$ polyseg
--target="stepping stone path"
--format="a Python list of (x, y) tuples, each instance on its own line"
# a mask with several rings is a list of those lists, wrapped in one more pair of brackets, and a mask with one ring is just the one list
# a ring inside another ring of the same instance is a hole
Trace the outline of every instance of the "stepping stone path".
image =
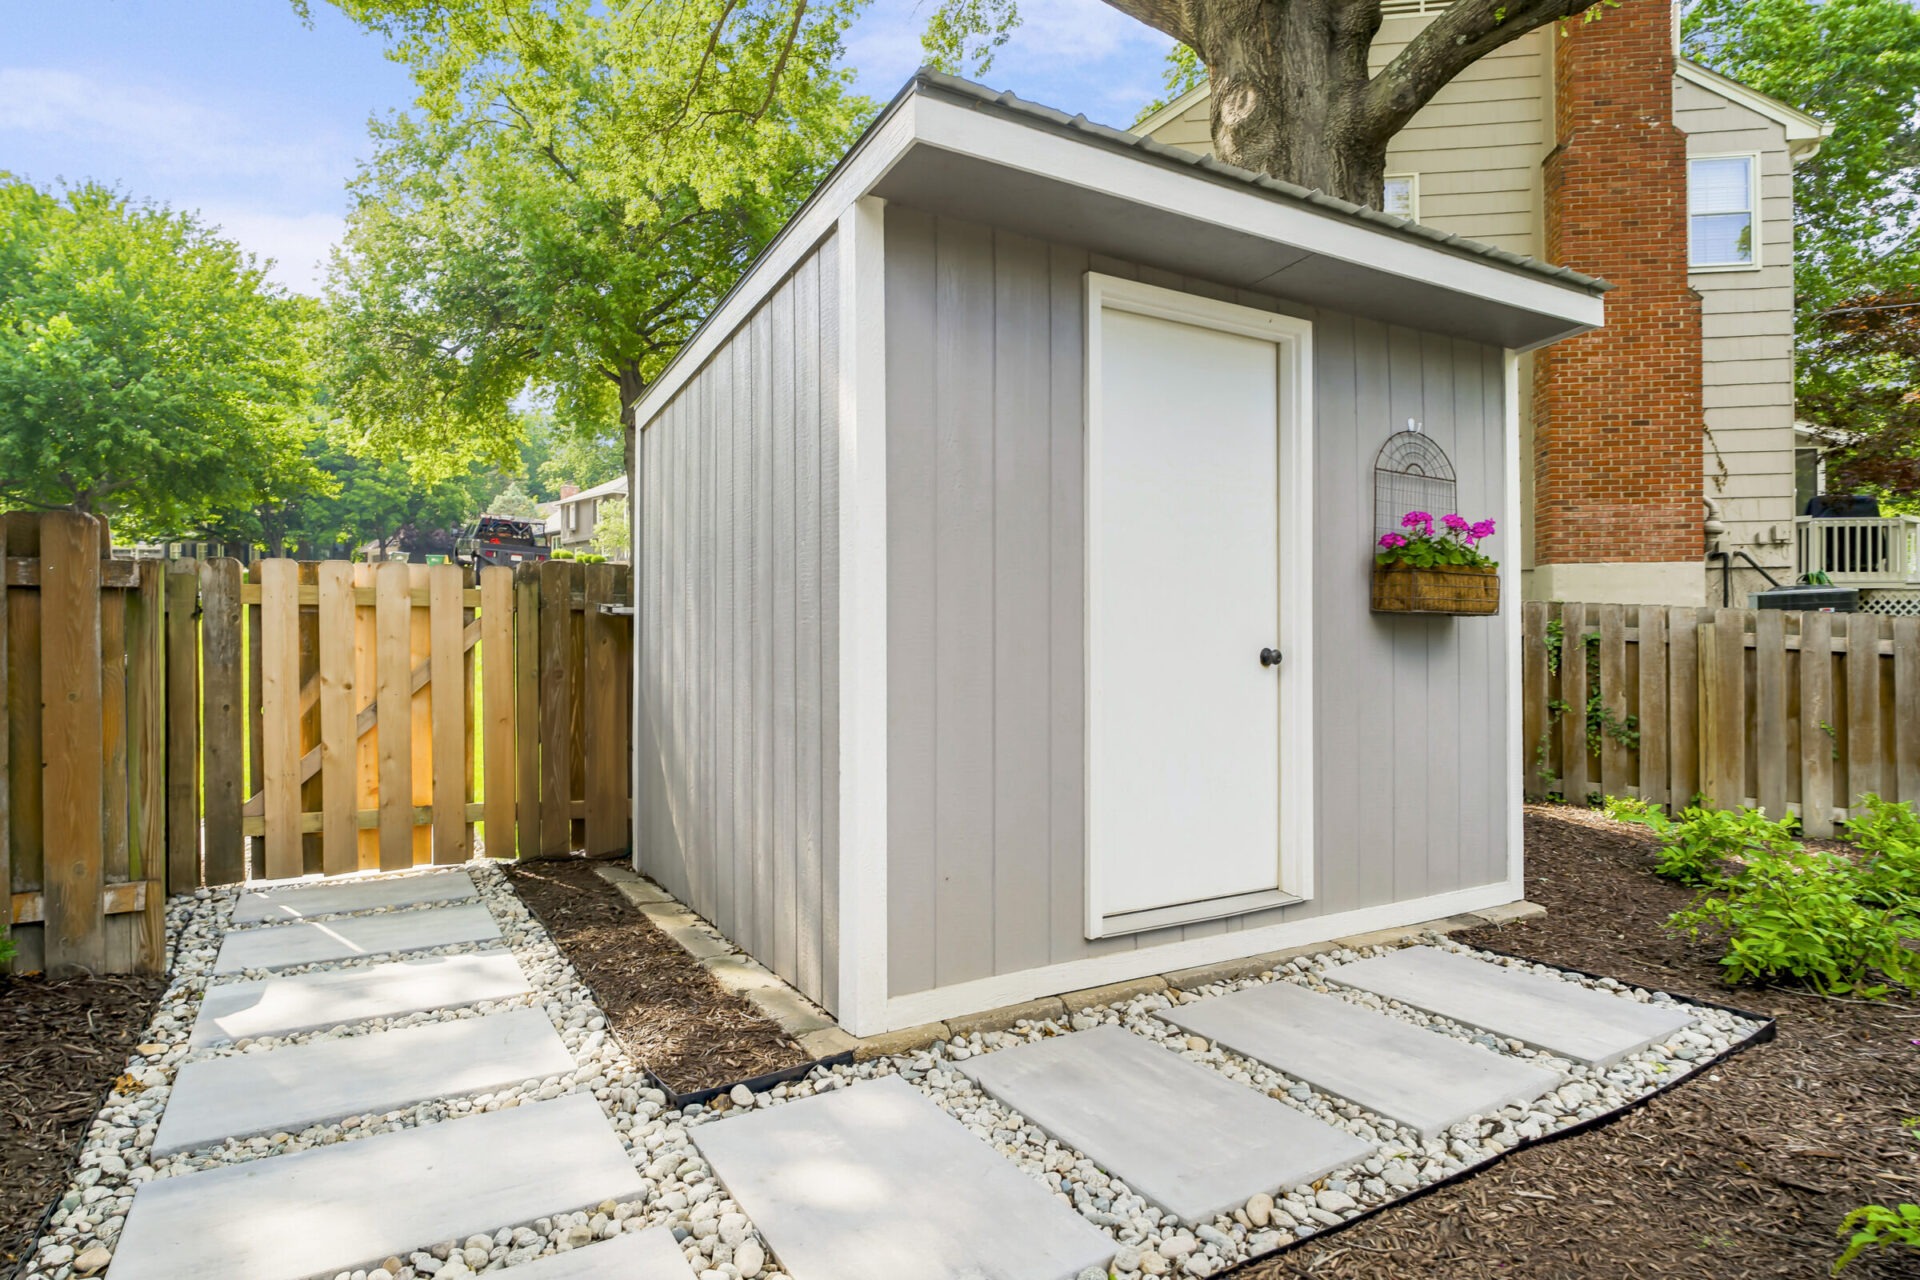
[(1333, 968), (1324, 975), (1330, 982), (1378, 994), (1415, 1008), (1593, 1067), (1606, 1067), (1691, 1025), (1695, 1018), (1682, 1007), (1654, 1005), (1427, 946), (1418, 946)]
[(1373, 1155), (1372, 1145), (1119, 1027), (1104, 1025), (1083, 1032), (1020, 1045), (961, 1062), (957, 1068), (989, 1093), (1190, 1225), (1239, 1209), (1254, 1195), (1312, 1182)]
[(342, 1039), (324, 1039), (262, 1052), (192, 1062), (180, 1068), (153, 1146), (156, 1158), (222, 1141), (227, 1138), (301, 1129), (358, 1115), (383, 1113), (430, 1099), (482, 1093), (570, 1072), (576, 1063), (543, 1011), (517, 1008), (488, 1016), (433, 1023)]
[(479, 896), (474, 884), (465, 874), (428, 873), (381, 880), (342, 880), (245, 893), (238, 899), (230, 919), (233, 925), (300, 920), (341, 913), (474, 900)]
[(586, 1207), (641, 1193), (640, 1177), (593, 1097), (572, 1096), (148, 1182), (137, 1193), (111, 1267), (112, 1280), (179, 1280), (183, 1277), (246, 1277), (250, 1280), (295, 1280), (376, 1265), (386, 1256)]
[(964, 1129), (916, 1089), (897, 1077), (886, 1077), (698, 1127), (693, 1132), (696, 1146), (796, 1280), (1073, 1280), (1086, 1268), (1105, 1268), (1117, 1249), (1114, 1241)]
[(507, 953), (480, 955), (458, 955), (216, 985), (207, 990), (189, 1042), (194, 1049), (229, 1040), (286, 1035), (435, 1009), (450, 1009), (526, 994), (533, 989), (515, 959)]
[(481, 904), (440, 909), (400, 911), (368, 916), (276, 925), (230, 932), (223, 942), (213, 971), (218, 976), (253, 969), (270, 969), (498, 940), (501, 934), (489, 911)]
[(1282, 980), (1176, 1007), (1158, 1015), (1170, 1023), (1265, 1064), (1315, 1088), (1406, 1125), (1428, 1141), (1468, 1117), (1488, 1115), (1509, 1104), (1536, 1099), (1563, 1083), (1559, 1074)]
[[(376, 1267), (385, 1258), (642, 1196), (646, 1183), (593, 1094), (582, 1092), (150, 1180), (137, 1188), (110, 1265), (110, 1280), (168, 1280), (188, 1276), (299, 1280)], [(500, 1090), (571, 1073), (578, 1065), (542, 1008), (519, 1008), (356, 1035), (328, 1037), (187, 1062), (178, 1070), (154, 1141), (155, 1158), (256, 1135), (408, 1109), (424, 1102)], [(465, 871), (456, 870), (395, 879), (278, 888), (245, 895), (249, 916), (263, 920), (321, 912), (338, 918), (235, 930), (223, 941), (217, 971), (305, 964), (502, 938)], [(504, 951), (416, 959), (215, 984), (205, 994), (189, 1045), (204, 1048), (239, 1038), (281, 1036), (432, 1010), (449, 1010), (528, 993), (533, 989), (513, 955)], [(654, 1229), (587, 1244), (504, 1272), (513, 1280), (690, 1280), (692, 1275), (671, 1233)], [(421, 902), (459, 903), (429, 910), (392, 910)]]

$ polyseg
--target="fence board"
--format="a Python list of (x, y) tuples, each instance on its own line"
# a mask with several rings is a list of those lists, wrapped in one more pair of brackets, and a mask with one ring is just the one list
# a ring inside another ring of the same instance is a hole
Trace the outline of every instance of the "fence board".
[[(258, 598), (262, 576), (262, 562), (256, 561), (248, 566), (246, 576), (252, 599), (246, 606), (248, 665), (248, 680), (246, 700), (250, 794), (261, 795), (264, 776), (264, 746), (262, 708), (263, 664), (264, 649), (262, 637), (261, 610)], [(266, 875), (266, 840), (263, 835), (251, 839), (249, 851), (250, 875), (256, 878)]]
[(1605, 713), (1601, 737), (1602, 792), (1609, 796), (1623, 796), (1627, 794), (1633, 766), (1630, 738), (1622, 740), (1630, 714), (1626, 674), (1627, 670), (1625, 607), (1619, 604), (1604, 604), (1599, 607), (1600, 634), (1599, 665), (1601, 705)]
[(1770, 818), (1778, 819), (1787, 812), (1787, 753), (1783, 745), (1788, 741), (1786, 614), (1778, 610), (1762, 610), (1755, 614), (1755, 760), (1757, 771), (1757, 796), (1760, 806)]
[(199, 804), (199, 665), (197, 611), (199, 582), (196, 567), (188, 562), (169, 564), (166, 585), (167, 609), (167, 686), (166, 690), (168, 827), (167, 852), (169, 893), (189, 892), (201, 885)]
[(1734, 808), (1745, 801), (1745, 749), (1744, 616), (1740, 610), (1715, 610), (1712, 622), (1702, 626), (1699, 641), (1699, 711), (1701, 726), (1701, 789), (1717, 808)]
[(1800, 681), (1802, 726), (1800, 752), (1802, 808), (1801, 823), (1806, 836), (1826, 839), (1833, 834), (1834, 780), (1838, 740), (1833, 725), (1834, 703), (1831, 614), (1811, 612), (1802, 615)]
[(540, 852), (539, 658), (540, 640), (539, 614), (540, 608), (538, 565), (523, 565), (515, 570), (515, 681), (517, 836), (519, 857), (534, 857)]
[(41, 665), (44, 768), (42, 772), (45, 894), (44, 963), (48, 974), (103, 970), (107, 964), (106, 933), (101, 925), (103, 885), (102, 666), (100, 623), (100, 525), (89, 516), (59, 511), (43, 516), (41, 527)]
[[(12, 683), (9, 670), (8, 601), (6, 574), (0, 571), (0, 895), (10, 903), (13, 886), (12, 865), (12, 803), (10, 733)], [(8, 521), (0, 515), (0, 566), (7, 565)], [(0, 942), (6, 942), (12, 934), (11, 908), (0, 912)], [(0, 974), (12, 970), (11, 962), (0, 961)]]
[(1668, 802), (1670, 781), (1669, 744), (1667, 612), (1663, 606), (1641, 606), (1638, 621), (1638, 688), (1637, 711), (1639, 735), (1638, 781), (1640, 798), (1652, 804), (1664, 805)]
[(1847, 692), (1846, 737), (1846, 803), (1851, 808), (1865, 792), (1883, 792), (1880, 711), (1880, 660), (1878, 652), (1879, 620), (1877, 616), (1857, 613), (1847, 617), (1848, 649), (1846, 660)]
[(620, 620), (602, 613), (599, 606), (615, 602), (615, 566), (592, 563), (584, 567), (584, 609), (582, 617), (585, 645), (584, 685), (596, 693), (586, 707), (585, 748), (586, 852), (595, 855), (620, 851), (627, 845), (627, 823), (619, 820), (624, 784), (625, 756), (619, 741), (619, 723), (623, 709), (612, 695), (618, 684), (618, 661), (615, 632)]
[(210, 883), (233, 883), (245, 879), (245, 856), (240, 822), (246, 760), (242, 647), (241, 565), (234, 559), (216, 559), (200, 564), (203, 734), (202, 749), (205, 876)]
[(513, 572), (502, 566), (486, 566), (481, 572), (482, 696), (484, 783), (484, 850), (490, 858), (510, 857), (514, 854), (515, 776), (515, 696), (513, 640)]
[(1545, 710), (1547, 699), (1547, 653), (1545, 647), (1547, 608), (1545, 602), (1529, 601), (1522, 604), (1522, 684), (1524, 777), (1523, 792), (1528, 800), (1542, 799), (1549, 788), (1543, 775), (1546, 771), (1547, 735)]
[(409, 686), (412, 608), (407, 564), (383, 563), (375, 568), (376, 610), (377, 749), (378, 753), (379, 866), (383, 870), (406, 869), (414, 864), (412, 805), (412, 733), (411, 692)]
[(266, 846), (266, 876), (271, 879), (298, 877), (304, 870), (304, 852), (299, 821), (302, 810), (298, 772), (299, 750), (299, 671), (298, 574), (295, 562), (275, 559), (262, 562), (261, 594), (262, 658), (263, 785)]
[[(319, 562), (299, 561), (297, 590), (299, 702), (298, 741), (301, 763), (298, 772), (301, 813), (318, 812), (324, 808), (323, 782), (320, 776), (319, 645), (319, 624), (317, 597)], [(319, 831), (309, 831), (302, 825), (302, 863), (305, 874), (321, 874), (324, 870), (324, 834)], [(312, 768), (305, 766), (311, 756)]]
[(468, 777), (464, 736), (468, 700), (464, 688), (465, 648), (462, 642), (463, 579), (461, 569), (454, 564), (429, 565), (432, 757), (430, 781), (433, 813), (432, 860), (437, 863), (464, 862), (468, 856), (465, 812)]
[(1685, 806), (1699, 791), (1698, 624), (1701, 610), (1684, 607), (1671, 610), (1668, 616), (1668, 689), (1670, 806)]
[(346, 874), (359, 868), (356, 794), (357, 732), (353, 710), (356, 696), (355, 645), (357, 619), (353, 596), (352, 566), (344, 562), (327, 562), (318, 567), (316, 619), (319, 633), (319, 689), (322, 831), (322, 869), (326, 875)]
[[(377, 606), (373, 598), (376, 564), (355, 564), (352, 574), (355, 593), (354, 670), (356, 701), (377, 708), (378, 686), (377, 646)], [(378, 730), (373, 724), (356, 729), (355, 811), (377, 810), (379, 778)], [(359, 826), (357, 861), (361, 870), (379, 869), (381, 862), (378, 826)]]
[(1896, 798), (1920, 810), (1920, 618), (1894, 618), (1891, 625), (1893, 653), (1895, 782)]
[(1561, 719), (1563, 795), (1572, 804), (1585, 804), (1589, 796), (1589, 756), (1586, 732), (1586, 706), (1588, 694), (1588, 676), (1585, 658), (1585, 631), (1586, 607), (1578, 603), (1563, 604), (1561, 617), (1563, 626), (1560, 666), (1561, 699), (1565, 706)]
[(129, 878), (151, 884), (134, 943), (132, 965), (136, 972), (157, 973), (163, 971), (165, 954), (164, 883), (166, 864), (164, 789), (163, 633), (164, 621), (163, 567), (152, 562), (141, 565), (138, 585), (128, 597), (126, 627), (128, 646), (128, 730), (129, 750), (128, 805), (131, 840)]
[(571, 617), (569, 601), (573, 564), (551, 561), (539, 565), (538, 579), (541, 602), (539, 621), (539, 702), (538, 717), (540, 748), (540, 851), (543, 856), (562, 856), (571, 850), (572, 748), (574, 732), (572, 688), (566, 657), (573, 652)]
[[(118, 591), (102, 596), (96, 589), (99, 611), (99, 645), (101, 658), (102, 732), (102, 885), (129, 882), (131, 862), (128, 783), (127, 696), (128, 653), (126, 628), (130, 594)], [(105, 972), (133, 973), (138, 917), (109, 916), (94, 927), (104, 930)]]

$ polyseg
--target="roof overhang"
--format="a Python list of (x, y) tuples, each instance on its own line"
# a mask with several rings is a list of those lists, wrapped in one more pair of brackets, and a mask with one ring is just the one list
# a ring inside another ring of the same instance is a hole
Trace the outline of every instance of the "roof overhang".
[(968, 219), (1251, 292), (1515, 350), (1530, 350), (1601, 325), (1605, 282), (1275, 182), (1155, 143), (1026, 104), (949, 89), (922, 73), (897, 96), (756, 261), (637, 405), (636, 421), (644, 426), (856, 200), (871, 195), (934, 214)]
[(1681, 79), (1746, 108), (1782, 126), (1791, 162), (1796, 164), (1814, 156), (1833, 131), (1833, 126), (1692, 61), (1681, 59), (1678, 63), (1676, 73)]

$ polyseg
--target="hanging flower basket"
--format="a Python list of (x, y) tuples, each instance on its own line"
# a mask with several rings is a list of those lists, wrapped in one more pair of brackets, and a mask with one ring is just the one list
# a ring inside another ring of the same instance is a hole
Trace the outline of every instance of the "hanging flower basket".
[(1376, 612), (1478, 616), (1498, 614), (1500, 600), (1500, 582), (1497, 567), (1477, 566), (1439, 566), (1424, 568), (1404, 563), (1376, 564), (1373, 569), (1371, 607)]
[(1407, 514), (1400, 523), (1405, 533), (1386, 533), (1378, 541), (1372, 580), (1371, 607), (1374, 612), (1478, 616), (1498, 614), (1500, 601), (1499, 565), (1478, 550), (1478, 544), (1495, 533), (1492, 519), (1470, 523), (1455, 513), (1441, 518), (1442, 531), (1436, 534), (1434, 516), (1418, 510)]

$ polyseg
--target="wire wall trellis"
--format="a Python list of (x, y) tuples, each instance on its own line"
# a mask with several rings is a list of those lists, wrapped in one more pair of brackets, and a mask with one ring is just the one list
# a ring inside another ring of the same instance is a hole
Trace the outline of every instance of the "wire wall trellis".
[(1410, 511), (1424, 511), (1437, 516), (1457, 510), (1455, 473), (1446, 453), (1421, 430), (1418, 423), (1409, 420), (1408, 428), (1390, 436), (1377, 454), (1374, 470), (1374, 539), (1386, 533), (1400, 531), (1402, 517)]

